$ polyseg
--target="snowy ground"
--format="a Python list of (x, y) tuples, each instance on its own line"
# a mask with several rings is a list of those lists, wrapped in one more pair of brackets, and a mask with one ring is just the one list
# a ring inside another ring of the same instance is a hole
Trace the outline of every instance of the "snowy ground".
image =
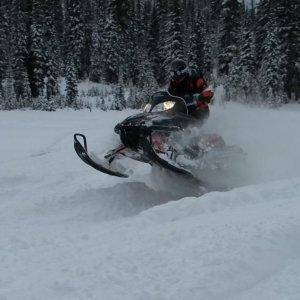
[(200, 197), (187, 197), (177, 201), (176, 195), (153, 189), (149, 167), (138, 164), (133, 165), (135, 173), (130, 179), (111, 178), (87, 167), (75, 155), (73, 149), (73, 133), (80, 132), (87, 134), (91, 149), (100, 153), (113, 146), (115, 142), (111, 137), (114, 124), (133, 112), (70, 111), (66, 110), (53, 113), (25, 111), (0, 112), (0, 299), (222, 299), (300, 299), (300, 123), (300, 108), (293, 106), (279, 110), (253, 109), (234, 104), (214, 107), (210, 120), (206, 125), (207, 130), (220, 133), (229, 144), (238, 144), (248, 153), (246, 166), (243, 175), (243, 187), (238, 187), (228, 192), (213, 192)]

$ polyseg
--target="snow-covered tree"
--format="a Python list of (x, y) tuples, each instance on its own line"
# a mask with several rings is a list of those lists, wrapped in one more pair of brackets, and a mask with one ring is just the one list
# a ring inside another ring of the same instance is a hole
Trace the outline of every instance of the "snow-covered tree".
[(29, 84), (30, 76), (30, 70), (28, 70), (27, 65), (30, 55), (27, 47), (28, 43), (29, 32), (27, 31), (27, 27), (28, 21), (26, 11), (24, 6), (24, 2), (20, 0), (12, 0), (11, 4), (10, 19), (10, 36), (9, 40), (11, 45), (10, 46), (10, 52), (8, 61), (8, 65), (11, 65), (14, 81), (14, 88), (17, 100), (17, 107), (19, 107), (19, 103), (27, 103), (31, 102), (31, 91), (29, 91), (29, 85), (32, 89), (32, 84)]
[(160, 43), (160, 35), (162, 34), (162, 30), (160, 26), (160, 20), (159, 18), (157, 2), (156, 1), (153, 7), (151, 15), (151, 19), (149, 27), (149, 38), (147, 44), (148, 56), (150, 61), (154, 76), (158, 81), (162, 84), (164, 80), (161, 80), (162, 76), (162, 72), (164, 72), (164, 70), (162, 70), (163, 58), (161, 57), (160, 46), (159, 41)]
[(61, 59), (62, 55), (62, 50), (60, 44), (60, 34), (59, 30), (56, 25), (57, 20), (56, 18), (56, 14), (59, 13), (60, 7), (60, 0), (47, 0), (44, 5), (45, 9), (45, 26), (44, 30), (45, 48), (46, 46), (45, 53), (46, 59), (45, 64), (46, 98), (49, 100), (54, 97), (58, 96), (59, 92), (58, 82), (58, 78), (62, 73), (62, 69), (61, 65), (62, 63)]
[[(77, 82), (87, 78), (93, 81), (120, 84), (120, 77), (123, 90), (129, 85), (136, 103), (148, 87), (150, 91), (166, 85), (168, 80), (168, 69), (170, 62), (176, 58), (182, 58), (191, 64), (197, 64), (202, 70), (206, 79), (216, 85), (220, 83), (225, 84), (231, 99), (235, 98), (248, 102), (258, 94), (257, 88), (259, 85), (262, 94), (279, 93), (273, 85), (274, 77), (268, 78), (271, 69), (279, 68), (281, 81), (280, 90), (281, 98), (296, 99), (300, 98), (299, 43), (298, 39), (300, 6), (297, 0), (259, 1), (247, 1), (248, 5), (244, 6), (245, 1), (235, 0), (93, 0), (16, 0), (4, 1), (0, 2), (0, 76), (3, 104), (4, 83), (9, 82), (13, 85), (16, 101), (12, 101), (16, 107), (35, 106), (43, 100), (53, 101), (60, 107), (64, 105), (79, 107), (80, 103), (77, 97)], [(67, 101), (59, 94), (58, 77), (66, 77), (67, 85)], [(271, 40), (276, 40), (277, 63), (274, 59), (275, 52), (270, 50)], [(276, 39), (273, 31), (272, 22), (276, 25)], [(31, 92), (35, 98), (33, 104)], [(254, 2), (258, 3), (255, 9)], [(6, 73), (11, 68), (10, 74)]]
[[(283, 1), (285, 0), (272, 1), (262, 0), (258, 7), (256, 27), (255, 35), (256, 39), (256, 48), (258, 67), (260, 71), (260, 77), (264, 82), (264, 94), (265, 92), (267, 83), (273, 81), (263, 76), (268, 76), (267, 71), (262, 72), (266, 64), (271, 65), (276, 63), (273, 59), (277, 60), (277, 65), (280, 70), (278, 75), (282, 81), (280, 84), (281, 93), (284, 92), (285, 96), (281, 96), (281, 98), (291, 98), (296, 85), (300, 80), (296, 79), (297, 69), (296, 62), (299, 61), (299, 39), (297, 38), (299, 30), (300, 21), (299, 20), (300, 6), (298, 1)], [(274, 58), (275, 52), (270, 50), (266, 43), (274, 44), (275, 42), (277, 46), (276, 53), (277, 57)], [(268, 85), (268, 89), (273, 93), (274, 87)], [(274, 36), (276, 31), (276, 37)]]
[(281, 56), (280, 47), (280, 43), (278, 23), (277, 25), (275, 20), (268, 24), (271, 26), (272, 30), (269, 31), (263, 44), (263, 52), (264, 54), (259, 72), (259, 81), (262, 93), (266, 102), (272, 105), (277, 105), (287, 100), (283, 92), (284, 80), (284, 74), (282, 69), (282, 65), (286, 63), (283, 61), (285, 56)]
[(78, 94), (78, 81), (77, 72), (75, 64), (75, 62), (70, 62), (66, 68), (66, 101), (68, 106), (71, 107), (75, 107), (77, 106)]
[(120, 73), (120, 68), (123, 63), (123, 58), (122, 54), (124, 53), (124, 38), (122, 32), (122, 28), (118, 18), (118, 8), (119, 0), (109, 0), (107, 4), (106, 17), (107, 15), (106, 23), (104, 31), (103, 40), (103, 52), (102, 60), (104, 68), (104, 76), (105, 80), (109, 83), (114, 83), (118, 82), (119, 78), (118, 77)]
[(90, 78), (92, 81), (99, 82), (103, 79), (103, 71), (104, 71), (102, 59), (103, 59), (103, 41), (105, 22), (105, 5), (104, 1), (98, 1), (94, 3), (95, 7), (95, 13), (93, 18), (92, 31), (92, 37), (91, 48), (92, 46), (91, 55), (91, 63)]
[(9, 43), (10, 36), (9, 35), (9, 15), (8, 15), (10, 8), (9, 3), (5, 1), (1, 1), (0, 4), (0, 81), (4, 79), (7, 69), (8, 65), (7, 63), (9, 58), (9, 54), (10, 50)]
[(272, 3), (274, 12), (274, 16), (278, 25), (278, 32), (280, 43), (280, 55), (281, 67), (283, 78), (283, 87), (284, 91), (288, 98), (291, 98), (292, 94), (293, 86), (293, 81), (295, 77), (296, 71), (296, 64), (300, 59), (300, 41), (299, 37), (300, 27), (300, 21), (299, 17), (300, 11), (300, 6), (299, 1), (295, 0), (285, 1), (287, 0), (279, 0)]
[(79, 73), (80, 67), (80, 55), (83, 47), (84, 35), (84, 20), (83, 15), (84, 11), (83, 7), (83, 2), (80, 0), (65, 0), (65, 7), (66, 9), (65, 14), (64, 43), (65, 51), (66, 65), (74, 65), (71, 68), (75, 67), (77, 73)]
[(43, 95), (44, 91), (44, 85), (46, 57), (45, 33), (45, 27), (44, 23), (43, 23), (45, 19), (44, 8), (41, 1), (37, 0), (32, 0), (32, 12), (31, 35), (31, 58), (32, 76), (31, 80), (32, 90), (33, 97), (37, 98)]
[(232, 96), (240, 101), (249, 102), (258, 100), (258, 82), (256, 74), (256, 69), (255, 46), (254, 33), (249, 25), (250, 21), (246, 18), (242, 27), (241, 28), (240, 40), (239, 47), (238, 51), (239, 55), (233, 58), (233, 59), (229, 66), (229, 75), (228, 77)]
[(118, 110), (122, 110), (122, 109), (126, 108), (126, 103), (124, 91), (123, 85), (120, 83), (119, 83), (115, 86), (113, 96), (114, 94), (114, 99), (112, 107), (112, 109)]
[(93, 23), (93, 11), (94, 9), (93, 4), (91, 0), (82, 1), (81, 9), (82, 11), (82, 34), (83, 32), (82, 38), (82, 42), (81, 40), (82, 45), (80, 53), (80, 60), (79, 77), (80, 79), (84, 79), (88, 78), (90, 71), (91, 65), (92, 45)]
[(11, 67), (12, 66), (9, 66), (6, 74), (6, 78), (3, 80), (1, 85), (2, 87), (2, 98), (1, 109), (8, 110), (10, 110), (18, 108), (17, 97), (16, 95), (14, 86), (15, 82), (13, 76), (13, 71)]
[[(167, 42), (168, 32), (168, 25), (167, 27), (168, 19), (168, 0), (157, 0), (153, 3), (156, 7), (157, 11), (157, 18), (159, 29), (157, 33), (158, 35), (158, 49), (157, 64), (159, 68), (155, 73), (157, 77), (156, 78), (159, 84), (162, 85), (166, 85), (167, 73), (165, 62), (165, 46)], [(150, 61), (151, 59), (151, 54), (150, 56)]]
[(183, 19), (182, 21), (183, 14), (182, 5), (181, 1), (177, 0), (169, 0), (168, 11), (168, 15), (166, 27), (165, 45), (164, 50), (165, 57), (164, 64), (165, 69), (168, 70), (171, 62), (176, 59), (185, 59), (184, 51), (185, 53), (183, 38)]
[(65, 31), (64, 37), (66, 61), (65, 66), (66, 88), (66, 101), (68, 106), (72, 106), (77, 108), (78, 104), (77, 100), (78, 94), (78, 87), (77, 87), (80, 68), (80, 57), (83, 45), (84, 35), (83, 4), (81, 0), (66, 0)]
[(189, 29), (190, 29), (188, 33), (189, 40), (187, 46), (187, 50), (188, 63), (196, 65), (203, 70), (206, 68), (204, 60), (205, 55), (204, 52), (205, 48), (204, 47), (205, 41), (203, 29), (204, 29), (204, 24), (203, 20), (200, 15), (196, 14), (192, 17), (190, 25), (189, 23)]
[(158, 84), (154, 76), (150, 61), (149, 60), (146, 53), (142, 54), (141, 64), (139, 68), (140, 71), (139, 76), (139, 80), (137, 86), (136, 101), (135, 105), (140, 108), (140, 107), (148, 102), (152, 94), (158, 90)]
[(241, 3), (237, 0), (224, 0), (222, 4), (221, 19), (222, 20), (220, 34), (220, 44), (219, 65), (219, 71), (221, 75), (227, 75), (229, 72), (229, 65), (234, 57), (237, 55), (238, 45), (238, 39), (239, 33), (240, 23)]

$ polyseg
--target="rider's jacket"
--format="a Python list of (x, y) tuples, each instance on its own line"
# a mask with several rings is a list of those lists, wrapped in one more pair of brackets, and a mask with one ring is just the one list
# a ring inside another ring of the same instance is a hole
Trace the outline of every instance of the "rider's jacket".
[(168, 90), (171, 95), (178, 96), (184, 98), (188, 107), (189, 113), (194, 116), (200, 118), (204, 116), (204, 115), (208, 116), (209, 110), (208, 103), (210, 103), (212, 98), (213, 98), (214, 94), (208, 87), (203, 77), (204, 76), (199, 75), (195, 76), (190, 76), (188, 75), (183, 78), (178, 80), (171, 80), (169, 86)]

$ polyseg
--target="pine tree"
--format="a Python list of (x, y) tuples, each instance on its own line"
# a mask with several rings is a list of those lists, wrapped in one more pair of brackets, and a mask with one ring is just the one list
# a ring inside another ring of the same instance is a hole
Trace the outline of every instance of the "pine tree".
[(220, 42), (221, 34), (221, 28), (223, 24), (221, 15), (222, 11), (222, 6), (223, 0), (210, 0), (205, 6), (201, 6), (200, 9), (201, 16), (204, 21), (204, 26), (203, 30), (205, 34), (205, 50), (204, 52), (206, 56), (204, 60), (206, 61), (205, 65), (210, 67), (207, 67), (207, 74), (210, 75), (213, 71), (216, 73), (218, 66), (218, 58), (221, 52)]
[(162, 85), (161, 79), (162, 65), (162, 60), (159, 45), (161, 30), (160, 25), (157, 6), (155, 1), (155, 3), (152, 10), (151, 19), (149, 27), (149, 38), (147, 43), (148, 55), (150, 61), (154, 76)]
[(18, 108), (17, 97), (15, 91), (14, 84), (15, 86), (15, 81), (13, 77), (13, 71), (11, 67), (12, 66), (9, 66), (7, 71), (5, 80), (2, 81), (2, 89), (3, 87), (2, 96), (3, 97), (2, 102), (1, 109), (6, 110), (10, 110)]
[(138, 79), (139, 73), (138, 67), (140, 54), (141, 50), (145, 47), (145, 37), (146, 33), (145, 29), (146, 25), (144, 24), (143, 15), (143, 7), (139, 1), (137, 1), (135, 6), (135, 1), (130, 1), (127, 5), (127, 12), (126, 21), (122, 28), (122, 33), (124, 37), (123, 43), (124, 43), (123, 64), (121, 67), (122, 72), (122, 76), (124, 84), (128, 84), (131, 80), (135, 85)]
[(0, 81), (0, 110), (4, 110), (4, 99), (5, 101), (4, 96), (4, 90), (2, 81)]
[(187, 56), (188, 58), (188, 62), (192, 65), (197, 65), (201, 70), (205, 70), (207, 66), (206, 67), (204, 59), (205, 55), (204, 53), (205, 47), (204, 48), (205, 41), (203, 33), (204, 23), (202, 18), (200, 15), (196, 14), (192, 19), (190, 25), (189, 23), (190, 29), (188, 33), (189, 38), (189, 42), (187, 46), (188, 52)]
[(46, 97), (50, 102), (50, 98), (58, 96), (59, 92), (58, 82), (58, 78), (62, 72), (61, 67), (61, 56), (60, 35), (59, 31), (55, 24), (56, 20), (56, 14), (60, 7), (60, 0), (46, 0), (44, 7), (45, 7), (45, 18), (44, 37), (46, 50), (45, 51), (45, 65)]
[(255, 44), (254, 33), (251, 26), (251, 15), (245, 16), (240, 35), (241, 43), (239, 43), (239, 53), (238, 57), (234, 57), (229, 69), (229, 77), (231, 92), (234, 98), (239, 98), (240, 102), (242, 100), (246, 102), (254, 101), (258, 101), (258, 83), (256, 77), (256, 68), (257, 66), (255, 58)]
[[(22, 75), (23, 80), (21, 88), (22, 88), (21, 92), (22, 93), (17, 96), (18, 103), (18, 107), (16, 108), (21, 108), (30, 107), (32, 104), (32, 93), (31, 91), (29, 79), (26, 71), (24, 71), (24, 72)], [(15, 82), (15, 90), (19, 91), (20, 93), (20, 90), (18, 90), (18, 87)]]
[(293, 0), (288, 1), (284, 0), (278, 0), (273, 3), (274, 7), (274, 14), (277, 21), (279, 30), (280, 48), (281, 61), (282, 63), (281, 67), (283, 76), (284, 91), (289, 98), (291, 98), (293, 87), (293, 81), (296, 70), (296, 63), (300, 58), (299, 46), (300, 46), (299, 32), (300, 28), (299, 26), (300, 22), (299, 20), (300, 6), (299, 1)]
[(223, 8), (224, 3), (225, 5), (224, 0), (210, 0), (209, 3), (210, 10), (215, 17), (215, 22), (213, 23), (218, 23), (218, 20), (220, 20)]
[(14, 90), (17, 100), (17, 107), (22, 107), (25, 102), (27, 106), (31, 101), (31, 91), (28, 89), (33, 87), (29, 84), (29, 80), (26, 65), (29, 57), (29, 53), (27, 47), (29, 32), (28, 34), (27, 27), (28, 21), (27, 17), (28, 13), (24, 4), (24, 1), (20, 0), (12, 0), (11, 6), (10, 17), (10, 35), (9, 39), (10, 43), (10, 48), (8, 63), (12, 69), (12, 73), (14, 81)]
[(82, 1), (78, 0), (66, 0), (65, 4), (66, 8), (65, 21), (65, 32), (64, 36), (65, 48), (66, 61), (65, 65), (66, 87), (66, 99), (67, 105), (73, 107), (78, 108), (78, 88), (77, 86), (78, 82), (78, 78), (81, 64), (80, 57), (83, 45), (84, 35), (84, 22), (82, 13), (83, 9), (83, 5)]
[(114, 100), (113, 104), (112, 109), (117, 110), (121, 110), (126, 108), (126, 102), (124, 94), (124, 89), (122, 83), (119, 83), (115, 86), (114, 91)]
[(44, 8), (40, 0), (32, 0), (32, 13), (31, 36), (31, 44), (30, 63), (32, 70), (31, 84), (33, 97), (37, 98), (43, 95), (44, 91), (44, 82), (46, 65), (45, 49), (46, 51), (45, 38), (45, 27), (43, 23), (45, 19)]
[(222, 4), (222, 10), (221, 14), (222, 22), (220, 34), (221, 34), (220, 41), (220, 46), (221, 52), (219, 55), (219, 71), (220, 75), (228, 75), (229, 71), (229, 65), (234, 57), (237, 55), (238, 43), (238, 38), (240, 23), (240, 18), (241, 6), (238, 0), (224, 0)]
[(182, 5), (183, 13), (183, 20), (185, 24), (184, 25), (185, 29), (189, 29), (191, 25), (195, 22), (196, 18), (195, 17), (199, 12), (198, 8), (194, 0), (185, 0), (187, 1), (183, 1)]
[(283, 63), (280, 51), (280, 41), (279, 32), (280, 30), (275, 20), (271, 20), (269, 26), (273, 29), (268, 31), (266, 38), (263, 44), (263, 52), (264, 54), (259, 72), (259, 80), (262, 93), (265, 100), (268, 104), (273, 105), (277, 105), (284, 102), (286, 100), (283, 93), (283, 87), (284, 83), (283, 79), (284, 75), (283, 75), (281, 67)]
[(102, 63), (103, 55), (103, 41), (105, 21), (105, 8), (104, 1), (99, 1), (94, 3), (95, 9), (95, 14), (93, 17), (92, 33), (92, 37), (91, 64), (90, 78), (92, 81), (99, 82), (103, 79), (103, 61)]
[(93, 9), (92, 5), (91, 0), (85, 0), (87, 1), (82, 1), (82, 18), (83, 26), (82, 31), (83, 29), (82, 45), (80, 55), (80, 59), (79, 78), (81, 79), (85, 79), (89, 77), (91, 65), (92, 45), (93, 23), (93, 15), (92, 11)]
[(7, 69), (7, 64), (9, 57), (10, 50), (9, 47), (9, 17), (8, 13), (10, 9), (8, 2), (1, 1), (0, 4), (0, 83), (5, 77), (5, 76)]
[[(94, 81), (118, 84), (123, 90), (128, 84), (134, 100), (130, 105), (140, 105), (158, 86), (164, 86), (168, 79), (168, 69), (170, 62), (176, 58), (182, 58), (191, 64), (199, 65), (207, 79), (213, 79), (214, 85), (221, 81), (227, 88), (229, 97), (248, 102), (257, 97), (257, 86), (261, 87), (261, 94), (273, 103), (279, 100), (296, 99), (300, 98), (299, 49), (299, 23), (300, 6), (297, 0), (259, 1), (257, 8), (246, 13), (241, 0), (103, 0), (14, 0), (8, 1), (0, 0), (0, 88), (1, 106), (9, 109), (30, 106), (42, 109), (65, 105), (79, 107), (77, 82), (88, 77)], [(58, 81), (59, 76), (65, 76), (67, 84), (66, 102), (60, 95)], [(34, 106), (31, 97), (31, 92), (36, 99)], [(4, 99), (4, 94), (9, 95), (10, 100)]]
[(123, 58), (122, 54), (124, 53), (124, 41), (122, 33), (122, 28), (120, 22), (118, 18), (118, 7), (120, 0), (110, 0), (107, 4), (106, 17), (107, 15), (105, 30), (104, 28), (103, 43), (103, 55), (102, 59), (104, 67), (104, 77), (106, 82), (110, 83), (114, 83), (118, 82), (118, 77), (120, 73), (120, 69), (123, 64)]
[(49, 21), (47, 21), (47, 29), (48, 33), (52, 35), (51, 39), (51, 43), (53, 43), (51, 48), (54, 56), (55, 56), (55, 63), (57, 67), (56, 73), (57, 71), (58, 76), (63, 76), (65, 58), (64, 53), (64, 48), (65, 46), (64, 41), (65, 19), (64, 17), (65, 15), (64, 1), (60, 0), (46, 0), (46, 5), (47, 17)]
[(183, 13), (181, 5), (181, 1), (177, 0), (169, 0), (168, 13), (168, 21), (166, 25), (166, 35), (165, 46), (164, 50), (165, 56), (164, 66), (166, 70), (168, 70), (171, 62), (176, 59), (184, 59), (184, 54), (183, 31), (183, 21), (182, 19)]
[(299, 35), (300, 29), (300, 21), (299, 17), (300, 13), (300, 5), (299, 1), (294, 0), (289, 8), (291, 13), (290, 22), (290, 28), (288, 36), (288, 48), (289, 48), (287, 61), (288, 63), (287, 71), (288, 71), (287, 81), (287, 85), (285, 86), (288, 97), (298, 101), (300, 100), (300, 70), (299, 66), (300, 56), (300, 39)]
[(249, 97), (252, 96), (258, 97), (257, 93), (257, 89), (258, 83), (256, 77), (256, 69), (257, 65), (255, 59), (255, 45), (254, 32), (249, 29), (247, 23), (245, 23), (242, 33), (242, 40), (240, 52), (239, 66), (240, 72), (239, 71), (240, 79), (240, 87), (242, 90), (247, 101), (249, 101)]
[(268, 0), (261, 0), (258, 5), (257, 10), (255, 26), (255, 40), (256, 54), (256, 58), (258, 62), (258, 64), (260, 64), (263, 56), (263, 48), (262, 46), (267, 34), (267, 24), (269, 24), (272, 16), (270, 12), (270, 1)]
[(139, 108), (143, 105), (149, 102), (149, 100), (153, 93), (157, 91), (158, 89), (158, 84), (154, 76), (150, 61), (148, 58), (146, 53), (144, 52), (141, 57), (141, 63), (139, 67), (140, 72), (139, 75), (139, 80), (137, 86), (138, 90), (137, 88), (136, 101), (135, 106)]
[[(157, 71), (155, 71), (155, 74), (157, 81), (161, 86), (166, 84), (167, 72), (165, 64), (166, 55), (165, 50), (165, 46), (168, 42), (167, 41), (168, 31), (167, 33), (168, 13), (168, 0), (157, 0), (153, 3), (157, 10), (157, 17), (158, 27), (159, 29), (157, 33), (158, 39), (157, 38), (158, 43), (157, 47), (158, 49), (157, 62), (157, 66), (159, 67)], [(151, 56), (150, 54), (150, 58), (151, 60)]]
[(205, 34), (203, 38), (204, 39), (203, 44), (203, 73), (205, 77), (207, 82), (211, 81), (214, 75), (214, 64), (213, 49), (212, 44), (210, 39), (211, 35), (207, 34), (208, 35)]
[(83, 45), (84, 37), (84, 33), (83, 2), (80, 0), (65, 0), (65, 19), (64, 43), (65, 49), (66, 65), (74, 65), (70, 68), (76, 67), (75, 68), (78, 75), (80, 71), (80, 57)]
[(262, 69), (262, 66), (265, 62), (267, 56), (273, 54), (269, 53), (266, 53), (266, 49), (264, 41), (269, 38), (273, 29), (270, 24), (275, 21), (278, 32), (276, 40), (278, 44), (279, 49), (277, 52), (278, 57), (277, 59), (280, 63), (280, 75), (283, 82), (283, 90), (287, 97), (291, 98), (292, 94), (300, 80), (296, 80), (297, 74), (296, 69), (297, 71), (296, 63), (299, 59), (299, 38), (297, 38), (299, 30), (299, 12), (300, 6), (297, 1), (287, 1), (283, 0), (273, 1), (262, 0), (258, 8), (256, 32), (256, 44), (257, 60), (259, 68)]
[(44, 90), (42, 95), (40, 95), (33, 105), (33, 109), (37, 110), (48, 111), (55, 111), (57, 107), (57, 105), (55, 102), (55, 98), (51, 96), (50, 98), (47, 94), (47, 90)]
[(72, 62), (68, 64), (66, 68), (66, 101), (68, 106), (77, 108), (78, 92), (78, 81), (77, 72), (75, 64), (75, 62)]

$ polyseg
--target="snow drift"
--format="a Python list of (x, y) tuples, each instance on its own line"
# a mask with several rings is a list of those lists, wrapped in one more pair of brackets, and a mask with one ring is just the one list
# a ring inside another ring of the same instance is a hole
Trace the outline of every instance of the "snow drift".
[(211, 117), (204, 130), (221, 133), (227, 143), (240, 145), (247, 154), (247, 166), (241, 175), (243, 182), (234, 185), (239, 187), (227, 192), (213, 192), (200, 197), (190, 197), (189, 190), (176, 194), (153, 189), (149, 166), (137, 163), (133, 165), (134, 174), (132, 178), (124, 180), (100, 174), (82, 164), (75, 155), (72, 144), (73, 133), (79, 131), (88, 135), (92, 149), (100, 154), (117, 142), (111, 138), (114, 124), (133, 112), (65, 111), (53, 113), (26, 111), (0, 112), (1, 139), (0, 156), (0, 299), (300, 299), (300, 240), (300, 161), (299, 146), (300, 110), (296, 105), (276, 110), (249, 108), (234, 103), (224, 106), (218, 105), (213, 108)]

